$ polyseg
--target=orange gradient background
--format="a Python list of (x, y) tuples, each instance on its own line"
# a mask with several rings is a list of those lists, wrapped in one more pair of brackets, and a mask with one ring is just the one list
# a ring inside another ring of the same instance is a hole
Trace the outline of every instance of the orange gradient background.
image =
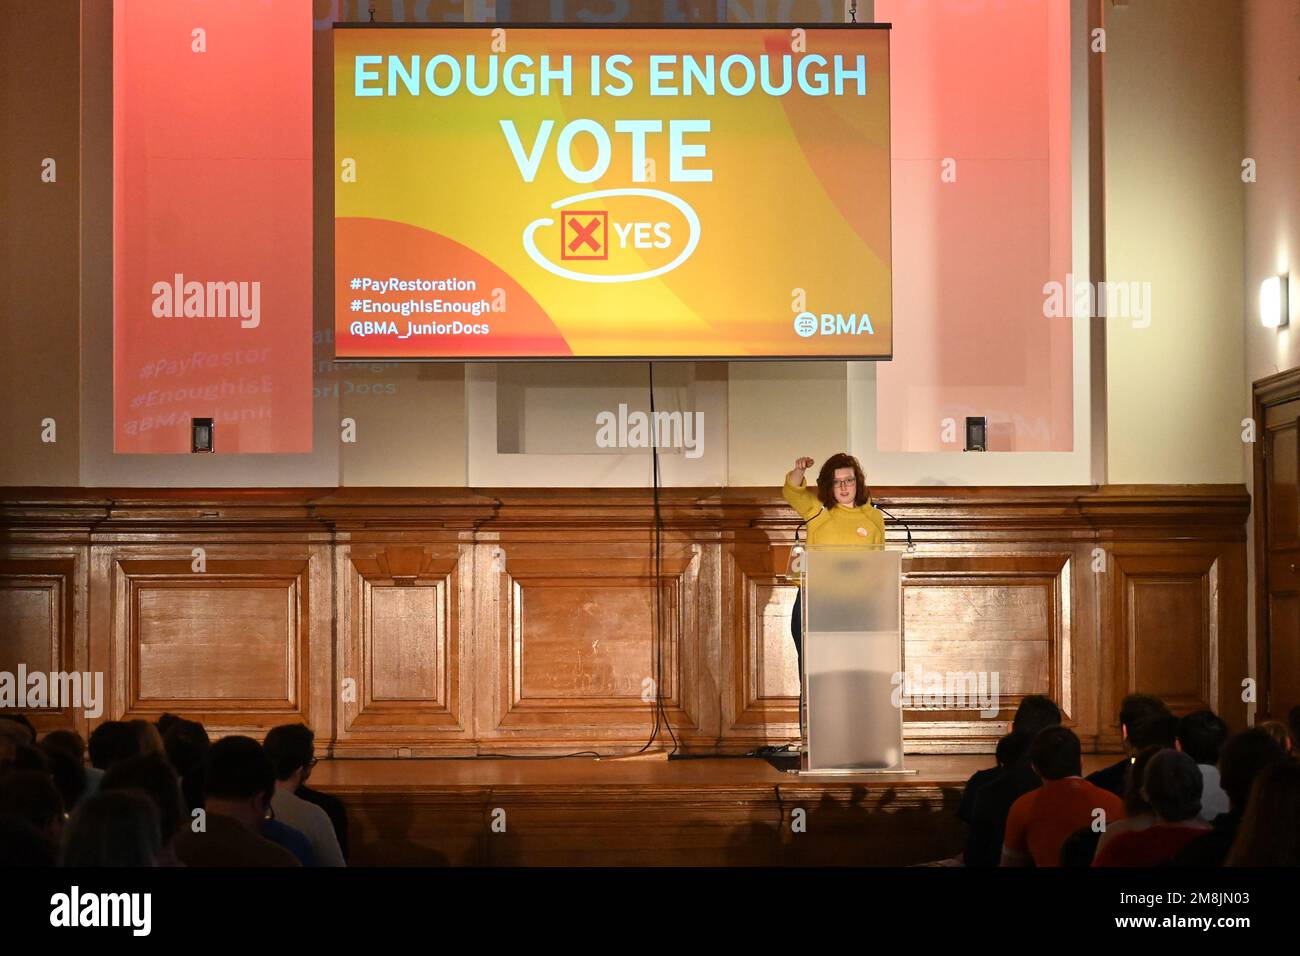
[[(115, 452), (120, 453), (189, 453), (192, 418), (215, 418), (215, 452), (304, 453), (312, 447), (312, 191), (311, 6), (250, 0), (117, 0), (114, 4), (114, 348)], [(260, 282), (260, 321), (256, 328), (243, 328), (239, 317), (155, 317), (153, 284), (172, 281), (179, 272), (186, 282)]]

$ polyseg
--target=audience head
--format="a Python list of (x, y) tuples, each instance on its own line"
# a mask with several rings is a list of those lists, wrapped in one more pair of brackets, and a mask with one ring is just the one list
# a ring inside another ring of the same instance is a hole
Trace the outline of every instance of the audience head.
[(64, 808), (70, 811), (82, 797), (86, 788), (87, 779), (85, 767), (81, 759), (74, 754), (71, 748), (56, 743), (51, 744), (48, 737), (41, 742), (40, 748), (46, 760), (56, 788), (59, 792)]
[(1192, 819), (1200, 812), (1203, 787), (1203, 777), (1195, 761), (1188, 755), (1173, 749), (1162, 749), (1150, 758), (1143, 775), (1143, 793), (1158, 821), (1165, 823), (1177, 823)]
[(1060, 865), (1064, 867), (1089, 867), (1095, 855), (1097, 847), (1102, 834), (1089, 825), (1080, 828), (1072, 833), (1063, 843), (1060, 852)]
[(1229, 729), (1225, 721), (1207, 708), (1186, 715), (1179, 721), (1178, 740), (1178, 747), (1198, 764), (1216, 766), (1221, 750), (1229, 735)]
[(116, 761), (137, 755), (139, 751), (138, 736), (134, 728), (126, 722), (109, 720), (100, 724), (91, 732), (88, 744), (88, 750), (92, 766), (101, 770), (107, 770)]
[(1294, 749), (1294, 740), (1286, 724), (1277, 720), (1268, 720), (1257, 725), (1270, 735), (1282, 748), (1285, 753), (1292, 753)]
[(0, 868), (21, 867), (53, 867), (56, 861), (55, 843), (41, 833), (25, 820), (17, 816), (0, 814)]
[(1164, 749), (1176, 749), (1180, 724), (1179, 719), (1171, 714), (1165, 714), (1138, 721), (1135, 727), (1130, 727), (1128, 741), (1131, 753), (1152, 746)]
[(162, 755), (166, 754), (162, 738), (154, 724), (142, 719), (130, 720), (130, 725), (135, 733), (136, 743), (136, 755), (144, 755), (152, 753)]
[(1285, 752), (1277, 741), (1260, 727), (1249, 729), (1230, 738), (1222, 749), (1219, 762), (1220, 784), (1228, 797), (1232, 811), (1241, 812), (1245, 810), (1253, 782), (1260, 772), (1268, 766), (1285, 758)]
[(100, 792), (135, 790), (142, 792), (150, 798), (158, 811), (161, 841), (164, 847), (173, 839), (181, 825), (182, 811), (179, 777), (164, 757), (158, 754), (146, 754), (120, 761), (107, 771), (100, 787)]
[(1123, 797), (1127, 816), (1135, 816), (1151, 812), (1152, 809), (1143, 791), (1144, 776), (1148, 763), (1154, 755), (1160, 752), (1161, 748), (1153, 746), (1144, 748), (1132, 759), (1125, 776), (1125, 791)]
[(86, 751), (86, 745), (80, 734), (71, 730), (62, 729), (49, 732), (41, 740), (40, 744), (47, 752), (54, 747), (71, 754), (80, 763), (84, 763)]
[(62, 833), (64, 821), (64, 807), (63, 802), (49, 774), (45, 772), (34, 770), (18, 770), (7, 773), (0, 780), (0, 815), (15, 816), (24, 820), (53, 843), (57, 843)]
[(1127, 749), (1134, 751), (1142, 749), (1143, 744), (1130, 744), (1130, 739), (1137, 725), (1156, 718), (1169, 715), (1169, 709), (1160, 698), (1147, 694), (1129, 694), (1122, 698), (1119, 715), (1121, 731)]
[(1034, 769), (1043, 780), (1049, 781), (1082, 775), (1081, 750), (1079, 739), (1070, 729), (1057, 726), (1042, 730), (1034, 738), (1029, 747), (1029, 759)]
[(999, 767), (1008, 767), (1018, 762), (1028, 751), (1029, 738), (1022, 734), (1010, 733), (999, 739), (996, 749), (996, 762)]
[(167, 759), (181, 776), (186, 776), (201, 767), (205, 756), (210, 746), (210, 739), (202, 723), (176, 717), (169, 725), (164, 737), (164, 746)]
[(160, 736), (165, 740), (166, 734), (173, 724), (184, 719), (176, 715), (167, 712), (163, 712), (154, 724)]
[(1030, 741), (1042, 730), (1060, 725), (1061, 715), (1058, 707), (1051, 699), (1043, 695), (1028, 695), (1022, 699), (1012, 722), (1012, 732), (1023, 735)]
[(1294, 867), (1300, 865), (1300, 763), (1283, 759), (1273, 763), (1260, 772), (1252, 787), (1246, 811), (1235, 841), (1225, 862), (1226, 866), (1281, 866)]
[(246, 826), (256, 831), (266, 816), (267, 808), (274, 791), (275, 775), (271, 761), (257, 741), (244, 735), (222, 738), (209, 749), (204, 766), (204, 792), (208, 809), (239, 819)]
[(300, 783), (306, 780), (314, 763), (314, 733), (303, 723), (275, 726), (266, 736), (263, 746), (273, 766), (276, 780), (287, 781), (299, 774), (295, 782)]
[(26, 716), (21, 714), (0, 714), (0, 735), (7, 735), (20, 744), (33, 745), (36, 741), (36, 732), (34, 727)]
[(9, 765), (10, 770), (24, 770), (37, 771), (48, 774), (50, 770), (49, 761), (44, 751), (35, 745), (20, 744), (14, 750)]
[(158, 809), (145, 794), (135, 790), (118, 790), (110, 792), (99, 793), (85, 801), (71, 817), (64, 832), (60, 862), (62, 866), (85, 867), (124, 866), (152, 866), (162, 846)]

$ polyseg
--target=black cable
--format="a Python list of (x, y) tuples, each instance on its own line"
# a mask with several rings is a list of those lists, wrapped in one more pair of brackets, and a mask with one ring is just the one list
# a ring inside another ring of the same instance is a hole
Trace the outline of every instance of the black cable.
[(646, 752), (659, 736), (661, 727), (667, 729), (673, 745), (669, 758), (676, 754), (679, 744), (671, 725), (664, 702), (663, 687), (664, 664), (663, 643), (662, 533), (663, 522), (660, 498), (661, 477), (657, 429), (656, 425), (653, 374), (653, 362), (648, 362), (650, 428), (652, 445), (652, 486), (654, 521), (654, 550), (653, 573), (655, 597), (652, 619), (652, 640), (653, 666), (655, 673), (655, 715), (650, 737), (638, 753)]

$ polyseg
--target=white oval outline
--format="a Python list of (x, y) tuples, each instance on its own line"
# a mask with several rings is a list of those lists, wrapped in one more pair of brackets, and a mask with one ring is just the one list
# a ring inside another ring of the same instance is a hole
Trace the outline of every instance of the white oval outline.
[(670, 263), (653, 270), (625, 275), (593, 275), (576, 272), (557, 265), (542, 255), (533, 238), (535, 231), (543, 226), (555, 224), (553, 219), (541, 218), (533, 221), (526, 226), (522, 236), (525, 250), (536, 263), (557, 276), (586, 282), (607, 283), (638, 281), (667, 273), (680, 265), (693, 253), (699, 242), (701, 230), (699, 218), (691, 206), (679, 197), (659, 190), (629, 187), (618, 189), (599, 190), (571, 196), (552, 203), (551, 208), (557, 209), (589, 199), (618, 196), (640, 196), (664, 200), (679, 210), (685, 217), (690, 229), (690, 237), (684, 250)]

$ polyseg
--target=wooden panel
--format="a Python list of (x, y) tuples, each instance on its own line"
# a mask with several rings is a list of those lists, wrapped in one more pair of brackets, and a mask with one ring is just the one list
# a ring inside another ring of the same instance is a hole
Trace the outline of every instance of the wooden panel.
[(275, 724), (310, 720), (309, 561), (298, 559), (229, 557), (226, 548), (206, 547), (206, 570), (195, 572), (190, 560), (154, 559), (119, 556), (111, 562), (118, 614), (109, 641), (119, 679), (124, 717), (150, 719), (165, 711), (199, 719), (216, 727), (253, 733)]
[[(913, 698), (905, 709), (905, 740), (910, 749), (928, 752), (989, 748), (1005, 732), (1019, 702), (1029, 694), (1046, 694), (1059, 704), (1066, 724), (1075, 724), (1076, 696), (1072, 670), (1073, 646), (1071, 573), (1072, 559), (1069, 553), (1015, 555), (979, 553), (946, 558), (920, 554), (904, 561), (904, 669)], [(941, 675), (944, 688), (955, 687), (961, 700), (942, 700), (937, 705), (915, 696), (938, 682), (935, 675)], [(993, 703), (997, 711), (983, 709)]]
[[(557, 739), (579, 737), (614, 745), (639, 746), (649, 739), (654, 719), (654, 693), (657, 686), (673, 729), (689, 735), (696, 727), (685, 707), (683, 692), (683, 657), (695, 657), (698, 640), (695, 595), (700, 564), (698, 549), (679, 542), (666, 543), (656, 587), (655, 569), (643, 542), (613, 540), (567, 541), (541, 548), (529, 543), (504, 541), (487, 576), (499, 596), (494, 687), (495, 709), (480, 716), (491, 725), (478, 731), (509, 738), (512, 746), (546, 746)], [(655, 600), (659, 600), (659, 663), (655, 662)]]
[(135, 580), (132, 587), (134, 603), (131, 633), (137, 665), (136, 702), (143, 705), (198, 699), (242, 698), (263, 705), (291, 705), (293, 696), (294, 604), (292, 585), (247, 586), (246, 582), (205, 575), (202, 584)]
[(1266, 429), (1264, 439), (1267, 444), (1266, 463), (1268, 507), (1266, 517), (1267, 538), (1270, 548), (1294, 548), (1300, 545), (1300, 512), (1297, 507), (1297, 498), (1300, 491), (1300, 469), (1298, 465), (1300, 450), (1297, 446), (1297, 422), (1293, 418), (1289, 423)]
[(369, 644), (372, 655), (371, 699), (376, 700), (438, 700), (439, 678), (438, 637), (446, 631), (446, 585), (442, 580), (431, 587), (383, 586), (369, 588), (369, 627), (372, 638)]
[(1216, 565), (1212, 557), (1151, 554), (1117, 554), (1114, 561), (1118, 579), (1119, 621), (1122, 627), (1119, 637), (1127, 657), (1126, 693), (1148, 692), (1162, 697), (1176, 713), (1185, 713), (1217, 703), (1219, 628), (1214, 602)]
[[(152, 716), (164, 708), (203, 720), (217, 733), (253, 732), (301, 718), (316, 727), (321, 750), (359, 756), (636, 751), (650, 735), (654, 708), (640, 693), (653, 668), (651, 634), (656, 498), (648, 489), (7, 489), (0, 495), (0, 621), (18, 622), (17, 633), (55, 633), (49, 609), (60, 605), (56, 654), (71, 666), (105, 673), (108, 717)], [(1246, 660), (1244, 523), (1250, 501), (1240, 486), (1122, 486), (1099, 488), (875, 488), (879, 502), (910, 525), (917, 548), (905, 561), (905, 659), (934, 670), (997, 671), (1002, 710), (992, 719), (922, 707), (904, 712), (908, 752), (989, 751), (1022, 694), (1041, 690), (1057, 698), (1087, 748), (1118, 746), (1117, 709), (1124, 692), (1163, 689), (1180, 709), (1209, 703), (1238, 728), (1245, 722), (1239, 681), (1250, 674)], [(772, 489), (672, 489), (660, 490), (663, 689), (671, 734), (686, 751), (736, 753), (797, 735), (797, 677), (788, 621), (794, 586), (783, 574), (798, 519)], [(208, 572), (201, 577), (189, 569), (195, 544), (208, 549)], [(888, 541), (903, 544), (902, 525), (889, 521)]]
[(724, 614), (729, 620), (729, 637), (724, 664), (728, 674), (725, 736), (734, 739), (737, 747), (750, 747), (797, 738), (799, 727), (799, 684), (798, 663), (790, 630), (790, 619), (797, 585), (786, 577), (789, 547), (773, 550), (770, 546), (739, 544), (731, 551)]
[(339, 752), (369, 756), (398, 754), (403, 756), (462, 752), (467, 730), (460, 689), (462, 664), (461, 609), (464, 596), (461, 548), (453, 542), (414, 542), (405, 534), (396, 540), (357, 541), (343, 559), (342, 604), (351, 610), (341, 618), (350, 622), (340, 635), (339, 649), (342, 678), (354, 682), (356, 692), (342, 694)]
[[(28, 674), (76, 671), (74, 639), (76, 634), (73, 605), (75, 561), (71, 559), (53, 560), (27, 559), (23, 560), (0, 560), (0, 670), (12, 674), (16, 682), (21, 664)], [(57, 707), (49, 706), (53, 702), (48, 690), (44, 707), (20, 709), (39, 731), (81, 724), (81, 711), (71, 705), (78, 702), (60, 700)], [(92, 704), (87, 695), (80, 703)], [(102, 698), (94, 704), (103, 707)]]
[(1269, 688), (1268, 712), (1282, 719), (1300, 702), (1300, 641), (1280, 637), (1300, 635), (1300, 594), (1275, 592), (1270, 595), (1269, 610), (1274, 639), (1269, 643), (1269, 668), (1272, 678)]
[(15, 674), (21, 663), (29, 671), (47, 671), (61, 669), (55, 665), (59, 640), (61, 609), (61, 581), (56, 578), (5, 575), (0, 581), (0, 632), (6, 636), (0, 647), (0, 669)]

